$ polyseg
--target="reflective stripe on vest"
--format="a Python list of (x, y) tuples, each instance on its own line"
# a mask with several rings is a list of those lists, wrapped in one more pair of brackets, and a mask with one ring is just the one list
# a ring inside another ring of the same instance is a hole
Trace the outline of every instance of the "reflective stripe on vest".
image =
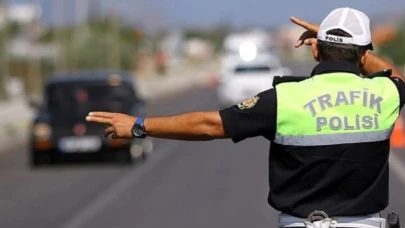
[(399, 97), (397, 89), (393, 82), (388, 78), (378, 77), (371, 79), (362, 78), (354, 74), (344, 73), (332, 73), (315, 76), (303, 81), (283, 83), (276, 86), (277, 98), (277, 130), (274, 142), (282, 145), (305, 146), (317, 146), (380, 141), (389, 139), (395, 122), (399, 115)]

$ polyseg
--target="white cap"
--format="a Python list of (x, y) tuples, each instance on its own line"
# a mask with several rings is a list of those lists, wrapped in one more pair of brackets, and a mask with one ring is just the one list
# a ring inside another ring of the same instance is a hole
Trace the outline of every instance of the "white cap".
[[(373, 49), (371, 41), (370, 21), (367, 15), (360, 11), (354, 9), (348, 8), (338, 8), (329, 13), (329, 14), (322, 22), (319, 28), (317, 38), (322, 41), (338, 43), (347, 44), (352, 44), (362, 46), (368, 46), (371, 50)], [(344, 37), (332, 35), (328, 35), (327, 32), (334, 29), (340, 29), (346, 32), (353, 37)]]

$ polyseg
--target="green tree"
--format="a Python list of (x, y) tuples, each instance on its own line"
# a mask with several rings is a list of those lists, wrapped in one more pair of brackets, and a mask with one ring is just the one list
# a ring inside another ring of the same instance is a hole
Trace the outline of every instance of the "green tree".
[(208, 40), (212, 42), (216, 51), (218, 51), (222, 48), (222, 44), (224, 39), (228, 33), (230, 29), (229, 25), (224, 23), (220, 24), (216, 27), (212, 29), (208, 30), (192, 29), (186, 30), (185, 35), (185, 39), (195, 38), (199, 38)]
[(66, 64), (66, 69), (61, 70), (108, 68), (120, 68), (129, 70), (133, 68), (133, 55), (139, 46), (141, 41), (134, 31), (137, 29), (120, 26), (119, 19), (106, 18), (108, 19), (94, 19), (76, 29), (72, 27), (49, 31), (41, 40), (48, 42), (52, 41), (58, 43), (62, 48), (62, 52), (59, 60)]
[(7, 98), (6, 92), (5, 87), (6, 89), (6, 83), (7, 79), (9, 76), (9, 64), (10, 60), (9, 55), (7, 48), (7, 44), (11, 37), (15, 35), (20, 31), (21, 27), (18, 23), (10, 22), (6, 21), (2, 28), (0, 28), (0, 49), (4, 51), (0, 51), (0, 100), (3, 100)]
[(405, 64), (405, 21), (398, 27), (399, 29), (397, 35), (394, 39), (389, 42), (386, 43), (380, 47), (380, 51), (383, 55), (387, 55), (388, 56), (393, 60), (396, 65), (401, 65)]

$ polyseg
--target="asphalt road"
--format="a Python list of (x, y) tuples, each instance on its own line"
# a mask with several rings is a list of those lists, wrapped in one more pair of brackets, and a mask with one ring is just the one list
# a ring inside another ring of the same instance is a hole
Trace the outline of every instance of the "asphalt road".
[[(186, 228), (263, 227), (274, 227), (277, 222), (277, 212), (271, 209), (266, 202), (268, 190), (267, 175), (268, 143), (264, 138), (249, 139), (236, 145), (229, 140), (222, 140), (207, 142), (184, 142), (168, 140), (155, 140), (155, 152), (146, 163), (130, 167), (124, 167), (109, 165), (82, 165), (53, 167), (32, 171), (27, 165), (27, 151), (24, 144), (0, 155), (0, 228), (7, 228), (120, 228), (134, 227), (139, 228)], [(201, 110), (214, 110), (218, 107), (214, 91), (202, 88), (177, 95), (150, 105), (150, 115), (167, 115), (183, 112)], [(405, 188), (405, 155), (400, 151), (392, 151), (391, 191), (390, 206), (387, 211), (396, 210), (405, 216), (405, 198), (402, 194)], [(309, 73), (310, 66), (292, 65), (293, 72)]]

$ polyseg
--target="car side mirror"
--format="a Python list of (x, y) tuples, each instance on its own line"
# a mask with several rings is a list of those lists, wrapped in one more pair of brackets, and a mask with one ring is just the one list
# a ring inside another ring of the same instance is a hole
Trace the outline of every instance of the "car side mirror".
[(139, 98), (138, 103), (142, 105), (146, 105), (146, 101), (144, 99), (140, 99)]
[(144, 100), (140, 99), (135, 101), (134, 100), (132, 107), (131, 105), (131, 109), (129, 110), (130, 114), (129, 112), (130, 115), (141, 116), (146, 114), (146, 102)]
[(29, 100), (28, 102), (30, 107), (34, 109), (40, 109), (40, 108), (42, 104), (42, 102), (38, 99), (29, 99)]

